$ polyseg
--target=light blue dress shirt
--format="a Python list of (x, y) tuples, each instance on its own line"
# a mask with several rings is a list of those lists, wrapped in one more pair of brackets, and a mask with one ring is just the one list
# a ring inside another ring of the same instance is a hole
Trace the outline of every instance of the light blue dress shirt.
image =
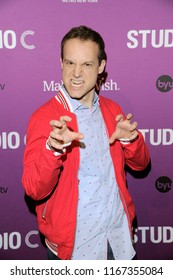
[(80, 166), (78, 175), (79, 183), (79, 195), (75, 241), (72, 257), (73, 260), (107, 260), (107, 248), (108, 240), (112, 249), (115, 259), (131, 259), (134, 257), (135, 253), (132, 243), (127, 220), (120, 197), (116, 181), (114, 169), (110, 153), (109, 142), (105, 124), (102, 115), (99, 105), (99, 97), (95, 92), (95, 95), (92, 110), (84, 106), (77, 100), (70, 98), (68, 94), (66, 93), (74, 112), (77, 116), (78, 124), (78, 131), (84, 134), (84, 139), (80, 143)]

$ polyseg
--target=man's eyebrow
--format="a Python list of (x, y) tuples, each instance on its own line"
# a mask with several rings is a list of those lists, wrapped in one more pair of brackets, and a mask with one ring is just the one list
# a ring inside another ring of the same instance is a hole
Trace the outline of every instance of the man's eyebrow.
[(71, 59), (65, 58), (64, 57), (64, 61), (73, 61)]
[[(93, 60), (87, 60), (83, 62), (82, 61), (81, 65), (88, 64), (86, 63), (91, 64), (95, 63), (94, 62)], [(72, 59), (64, 58), (63, 61), (66, 62), (71, 62), (75, 63)]]
[(84, 62), (84, 64), (87, 63), (94, 63), (94, 61), (92, 60), (88, 60)]

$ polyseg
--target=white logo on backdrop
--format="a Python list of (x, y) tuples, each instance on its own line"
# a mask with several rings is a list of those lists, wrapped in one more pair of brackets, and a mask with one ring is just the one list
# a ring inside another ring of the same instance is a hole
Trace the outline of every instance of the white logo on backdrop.
[(160, 226), (156, 227), (152, 226), (144, 226), (142, 227), (138, 227), (138, 229), (136, 229), (136, 233), (134, 235), (134, 243), (140, 242), (141, 243), (146, 243), (151, 242), (156, 244), (159, 243), (173, 243), (173, 227), (167, 226)]
[[(141, 226), (136, 229), (134, 236), (134, 243), (138, 243), (139, 242), (143, 244), (150, 242), (155, 244), (162, 243), (166, 244), (169, 243), (173, 243), (173, 227), (169, 226)], [(39, 234), (38, 230), (32, 230), (25, 234), (20, 234), (22, 233), (16, 231), (12, 232), (5, 232), (0, 234), (0, 250), (16, 250), (18, 249), (24, 244), (28, 247), (32, 249), (38, 248), (39, 246)]]
[(12, 249), (14, 250), (18, 249), (21, 247), (24, 242), (28, 248), (34, 248), (32, 249), (39, 247), (39, 244), (35, 241), (32, 240), (32, 237), (39, 234), (40, 233), (36, 230), (31, 230), (33, 231), (29, 231), (24, 237), (20, 232), (15, 231), (10, 233), (9, 232), (5, 232), (0, 234), (0, 251), (1, 249), (6, 250)]
[[(173, 143), (173, 129), (168, 128), (166, 129), (139, 129), (139, 130), (143, 135), (146, 142), (149, 143), (154, 146), (163, 145), (172, 145)], [(18, 132), (14, 131), (10, 132), (1, 132), (0, 137), (0, 148), (5, 150), (6, 149), (15, 149), (13, 150), (20, 148), (21, 143), (25, 145), (26, 141), (26, 135), (23, 137), (20, 136), (20, 134)], [(21, 142), (21, 137), (23, 140)]]
[(29, 44), (28, 42), (28, 38), (29, 36), (33, 36), (35, 33), (35, 32), (31, 30), (27, 30), (25, 31), (21, 34), (15, 34), (17, 33), (13, 30), (4, 30), (6, 31), (0, 30), (0, 49), (6, 48), (7, 49), (15, 49), (18, 43), (17, 38), (19, 38), (19, 41), (22, 46), (26, 49), (31, 50), (35, 48), (36, 47), (32, 44)]
[[(143, 135), (146, 142), (153, 146), (157, 146), (161, 145), (165, 146), (166, 145), (168, 146), (173, 144), (173, 129), (167, 128), (163, 129), (139, 129), (139, 130)], [(22, 136), (21, 136), (19, 132), (13, 131), (9, 132), (1, 132), (0, 135), (0, 149), (6, 150), (9, 149), (15, 150), (20, 148), (21, 145), (26, 145), (26, 135)]]
[[(119, 91), (120, 89), (117, 82), (116, 83), (113, 79), (109, 79), (111, 80), (105, 82), (105, 83), (102, 84), (102, 81), (96, 84), (96, 90), (111, 91)], [(54, 81), (50, 81), (50, 82), (44, 80), (43, 83), (43, 91), (46, 92), (54, 92), (59, 90), (63, 83), (64, 82), (59, 83)]]
[(146, 48), (151, 46), (154, 48), (159, 48), (164, 47), (166, 48), (173, 47), (173, 29), (162, 29), (160, 30), (132, 30), (128, 31), (127, 36), (127, 37), (129, 40), (127, 43), (127, 47), (131, 49), (133, 49), (139, 47)]
[(172, 145), (173, 143), (173, 129), (167, 128), (163, 129), (139, 129), (142, 134), (143, 134), (145, 141), (150, 143), (150, 144), (154, 146), (163, 145)]
[(81, 4), (84, 3), (97, 3), (100, 1), (98, 0), (61, 0), (63, 4), (64, 3), (77, 3), (75, 4), (79, 3)]

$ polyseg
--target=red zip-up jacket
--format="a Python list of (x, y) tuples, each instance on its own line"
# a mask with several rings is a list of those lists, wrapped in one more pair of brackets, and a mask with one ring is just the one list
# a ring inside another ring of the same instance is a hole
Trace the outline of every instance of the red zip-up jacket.
[[(28, 196), (31, 196), (36, 202), (36, 208), (39, 230), (45, 236), (48, 241), (50, 246), (57, 252), (59, 258), (64, 259), (71, 259), (74, 244), (76, 224), (78, 197), (78, 174), (80, 158), (80, 151), (79, 146), (75, 140), (68, 148), (67, 146), (65, 153), (55, 156), (53, 151), (46, 149), (46, 142), (51, 131), (50, 120), (59, 120), (60, 116), (69, 115), (72, 119), (68, 125), (73, 131), (78, 131), (76, 116), (70, 109), (69, 103), (62, 93), (57, 97), (52, 98), (33, 113), (30, 119), (27, 131), (27, 141), (24, 156), (24, 167), (22, 181), (23, 185)], [(120, 195), (129, 224), (130, 229), (135, 215), (135, 210), (133, 202), (126, 185), (126, 175), (124, 169), (125, 163), (134, 170), (139, 171), (145, 169), (148, 164), (150, 159), (148, 149), (144, 141), (142, 134), (139, 132), (138, 138), (134, 142), (124, 145), (117, 140), (110, 146), (110, 151), (114, 166), (115, 173)], [(119, 114), (123, 114), (120, 106), (105, 97), (99, 96), (100, 102), (100, 107), (107, 129), (109, 138), (115, 130), (116, 124), (115, 117)]]

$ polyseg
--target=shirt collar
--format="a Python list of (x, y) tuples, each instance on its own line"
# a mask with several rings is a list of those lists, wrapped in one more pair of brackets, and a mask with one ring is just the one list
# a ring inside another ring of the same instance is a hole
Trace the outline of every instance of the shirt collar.
[[(72, 107), (74, 113), (76, 110), (83, 109), (88, 109), (88, 107), (83, 105), (84, 104), (81, 104), (78, 100), (71, 98), (69, 94), (67, 92), (64, 85), (62, 85), (63, 91), (67, 98), (69, 100)], [(99, 105), (99, 97), (97, 93), (95, 91), (94, 96), (93, 105), (94, 107), (98, 107)]]

